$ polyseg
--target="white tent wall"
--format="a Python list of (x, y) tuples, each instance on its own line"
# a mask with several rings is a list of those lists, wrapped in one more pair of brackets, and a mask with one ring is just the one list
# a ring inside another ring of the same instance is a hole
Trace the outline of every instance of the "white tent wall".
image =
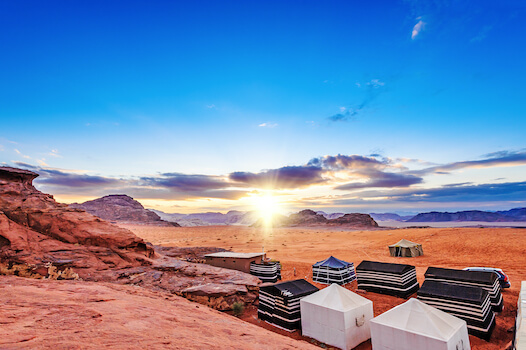
[[(374, 317), (373, 306), (373, 302), (361, 306), (353, 310), (353, 313), (349, 312), (345, 313), (345, 323), (347, 331), (346, 334), (346, 342), (348, 349), (352, 349), (361, 343), (367, 340), (371, 337), (370, 320)], [(361, 321), (365, 322), (361, 325), (359, 325)]]
[(517, 305), (516, 330), (515, 339), (515, 350), (526, 350), (526, 281), (521, 281), (521, 290), (519, 294)]
[(417, 334), (408, 332), (404, 330), (385, 326), (377, 323), (371, 322), (371, 341), (373, 350), (397, 350), (420, 349), (433, 350), (440, 349), (442, 350), (447, 349), (457, 350), (454, 348), (447, 348), (446, 341), (431, 338)]
[(398, 350), (415, 349), (438, 350), (470, 350), (470, 345), (466, 322), (415, 299), (409, 299), (408, 301), (395, 307), (371, 320), (371, 341), (373, 350)]
[(302, 335), (310, 337), (322, 341), (329, 345), (338, 347), (341, 349), (346, 349), (345, 342), (344, 316), (342, 312), (330, 309), (317, 305), (303, 302), (303, 299), (301, 302), (301, 309)]
[[(366, 299), (336, 284), (333, 284), (325, 289), (311, 295), (301, 300), (301, 312), (302, 334), (332, 346), (345, 350), (349, 350), (370, 338), (370, 329), (369, 320), (374, 317), (372, 301)], [(320, 295), (324, 297), (319, 298)]]

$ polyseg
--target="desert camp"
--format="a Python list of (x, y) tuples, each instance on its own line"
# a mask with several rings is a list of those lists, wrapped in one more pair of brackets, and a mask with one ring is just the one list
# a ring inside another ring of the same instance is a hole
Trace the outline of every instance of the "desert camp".
[(342, 285), (349, 283), (356, 279), (354, 264), (336, 258), (332, 256), (328, 258), (318, 262), (313, 265), (312, 270), (313, 281), (323, 284), (330, 284), (335, 283)]
[(415, 257), (423, 255), (423, 249), (421, 244), (416, 243), (409, 241), (405, 239), (401, 239), (401, 240), (394, 244), (389, 246), (389, 251), (391, 256), (396, 257)]
[(301, 310), (301, 314), (302, 334), (327, 344), (346, 350), (351, 349), (370, 338), (370, 326), (369, 322), (373, 317), (373, 302), (355, 293), (336, 284), (333, 284), (300, 300)]

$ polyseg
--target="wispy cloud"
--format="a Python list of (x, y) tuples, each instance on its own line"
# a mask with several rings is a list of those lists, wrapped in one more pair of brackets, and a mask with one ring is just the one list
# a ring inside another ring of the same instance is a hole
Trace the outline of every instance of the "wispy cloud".
[(16, 153), (22, 157), (26, 159), (31, 159), (31, 157), (22, 153), (22, 152), (15, 148), (14, 150), (15, 152)]
[(379, 96), (385, 91), (385, 83), (379, 79), (373, 79), (363, 84), (357, 83), (355, 84), (360, 88), (365, 88), (365, 94), (360, 104), (354, 106), (344, 107), (339, 108), (340, 112), (326, 118), (331, 122), (344, 122), (353, 120), (355, 116), (361, 112), (367, 107)]
[(58, 150), (57, 149), (53, 149), (48, 153), (47, 154), (47, 155), (57, 158), (62, 158), (62, 156), (60, 155)]
[(206, 105), (206, 108), (209, 109), (216, 109), (217, 108), (215, 104), (209, 104), (211, 105)]
[(258, 125), (258, 127), (274, 128), (278, 126), (278, 124), (276, 123), (271, 123), (265, 122)]
[(488, 25), (487, 25), (483, 27), (477, 35), (470, 40), (470, 42), (474, 43), (483, 41), (487, 36), (490, 31), (493, 27), (494, 26)]
[(415, 40), (420, 33), (425, 29), (426, 24), (427, 23), (422, 20), (422, 16), (417, 18), (418, 22), (414, 25), (411, 36), (412, 40)]

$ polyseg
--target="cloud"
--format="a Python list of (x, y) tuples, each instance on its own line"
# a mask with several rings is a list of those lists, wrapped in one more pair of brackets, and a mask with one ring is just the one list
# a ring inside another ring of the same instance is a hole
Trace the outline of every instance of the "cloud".
[(273, 128), (278, 126), (278, 124), (276, 123), (268, 123), (264, 122), (266, 123), (262, 123), (258, 125), (258, 127), (262, 127)]
[(426, 23), (420, 18), (422, 17), (418, 17), (417, 20), (419, 20), (414, 26), (412, 31), (412, 35), (411, 36), (412, 40), (415, 40), (418, 35), (425, 29)]
[(234, 172), (229, 175), (229, 179), (235, 182), (255, 187), (281, 189), (289, 189), (305, 187), (315, 184), (319, 184), (325, 182), (325, 179), (322, 177), (323, 171), (322, 167), (311, 165), (307, 165), (303, 166), (288, 166), (276, 169), (267, 170), (259, 173), (243, 172)]
[(413, 174), (424, 175), (433, 173), (438, 174), (448, 174), (452, 171), (467, 168), (479, 168), (500, 167), (515, 166), (526, 165), (526, 151), (523, 150), (519, 151), (501, 151), (492, 153), (485, 155), (486, 158), (480, 160), (455, 162), (443, 165), (436, 166), (412, 172)]
[(22, 157), (26, 159), (31, 159), (31, 157), (27, 155), (22, 154), (19, 150), (15, 148), (14, 150), (15, 152), (16, 153)]
[(53, 149), (48, 153), (47, 154), (47, 155), (57, 158), (62, 158), (62, 156), (60, 155), (58, 150), (57, 149)]
[(470, 40), (471, 43), (480, 42), (484, 40), (487, 36), (488, 32), (494, 27), (490, 25), (487, 25), (483, 27), (477, 35)]
[(396, 173), (384, 172), (376, 171), (378, 172), (369, 172), (369, 181), (362, 183), (351, 183), (335, 187), (335, 189), (340, 190), (353, 190), (365, 188), (375, 188), (384, 187), (388, 188), (401, 187), (408, 187), (412, 185), (422, 183), (423, 179), (417, 176), (400, 173)]
[(206, 105), (206, 108), (209, 109), (216, 109), (217, 108), (215, 104), (209, 104), (211, 105)]
[(0, 152), (5, 150), (3, 145), (0, 144)]
[(423, 201), (442, 202), (473, 202), (496, 201), (509, 201), (524, 200), (526, 193), (526, 182), (509, 182), (505, 183), (492, 183), (473, 185), (453, 184), (431, 189), (421, 189), (414, 191), (401, 192), (394, 194), (388, 196), (390, 200), (405, 202)]
[(142, 185), (174, 189), (184, 192), (189, 192), (213, 190), (227, 188), (233, 185), (220, 176), (202, 175), (191, 175), (179, 173), (164, 173), (154, 177), (141, 177), (139, 183)]
[(354, 106), (348, 107), (340, 107), (340, 112), (326, 118), (331, 122), (341, 122), (353, 120), (354, 117), (367, 107), (379, 96), (385, 91), (385, 82), (381, 81), (378, 79), (373, 79), (363, 84), (357, 83), (355, 84), (360, 88), (363, 86), (365, 89), (365, 94), (360, 104)]

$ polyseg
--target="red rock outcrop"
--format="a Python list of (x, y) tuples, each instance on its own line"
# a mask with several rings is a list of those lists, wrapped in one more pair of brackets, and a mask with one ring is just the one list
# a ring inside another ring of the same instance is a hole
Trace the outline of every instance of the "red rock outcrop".
[(192, 303), (180, 297), (163, 292), (111, 283), (94, 283), (82, 281), (56, 281), (38, 280), (7, 276), (0, 276), (0, 349), (7, 349), (255, 349), (320, 349), (307, 342), (295, 340), (248, 323), (234, 317)]
[(180, 227), (180, 225), (175, 222), (170, 222), (162, 220), (158, 214), (144, 208), (141, 203), (126, 195), (109, 195), (100, 198), (82, 203), (74, 203), (70, 204), (70, 207), (83, 210), (104, 220), (125, 223), (133, 223), (148, 224), (160, 226), (171, 226)]
[(155, 252), (153, 246), (126, 229), (114, 225), (79, 209), (75, 209), (55, 201), (52, 196), (40, 192), (33, 187), (32, 181), (39, 175), (30, 171), (0, 166), (0, 265), (4, 266), (3, 270), (17, 274), (21, 269), (12, 266), (25, 265), (31, 267), (31, 271), (23, 273), (47, 276), (50, 264), (59, 268), (58, 273), (67, 268), (73, 269), (83, 280), (98, 281), (109, 281), (126, 284), (135, 284), (154, 289), (162, 289), (192, 298), (215, 308), (227, 309), (236, 301), (251, 303), (257, 298), (255, 292), (260, 282), (256, 277), (240, 272), (187, 262)]
[[(327, 219), (324, 215), (316, 213), (314, 210), (306, 209), (286, 217), (280, 217), (276, 216), (272, 221), (272, 225), (275, 227), (290, 227), (329, 226), (345, 226), (346, 228), (367, 229), (373, 229), (379, 227), (375, 220), (368, 214), (354, 213), (348, 214), (332, 219)], [(261, 219), (251, 226), (258, 227), (265, 226), (265, 221)]]
[(329, 220), (328, 223), (329, 225), (344, 226), (362, 227), (366, 228), (377, 227), (379, 226), (375, 220), (368, 214), (354, 213), (350, 213), (338, 218)]

